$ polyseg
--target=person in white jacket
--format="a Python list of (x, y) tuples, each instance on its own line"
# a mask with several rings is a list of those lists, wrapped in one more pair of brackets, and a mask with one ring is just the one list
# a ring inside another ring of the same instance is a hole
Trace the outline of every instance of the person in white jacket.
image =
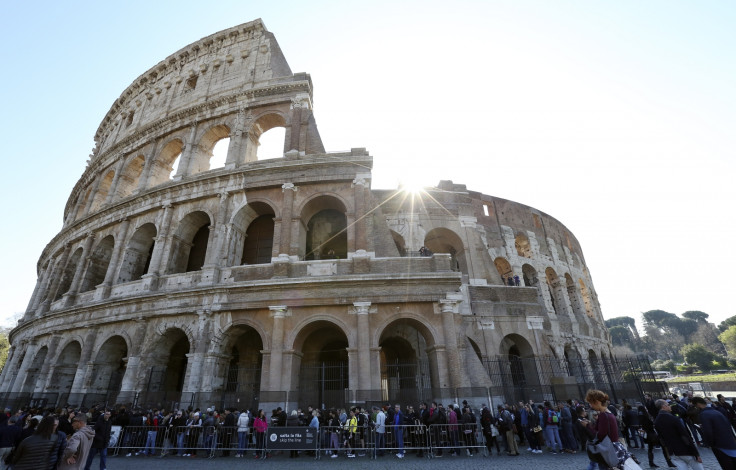
[(237, 458), (246, 456), (249, 438), (249, 425), (250, 421), (249, 412), (246, 410), (242, 410), (238, 418), (237, 425), (237, 429), (239, 445), (239, 451), (236, 455)]

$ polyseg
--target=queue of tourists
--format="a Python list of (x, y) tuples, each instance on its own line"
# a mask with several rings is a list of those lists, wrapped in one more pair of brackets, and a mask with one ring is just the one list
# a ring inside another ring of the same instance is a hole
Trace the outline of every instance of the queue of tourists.
[[(211, 457), (268, 458), (277, 453), (288, 452), (291, 459), (306, 456), (313, 458), (381, 458), (391, 454), (400, 459), (410, 455), (435, 458), (484, 455), (516, 457), (525, 451), (532, 454), (560, 455), (587, 452), (589, 460), (588, 470), (614, 468), (630, 470), (642, 468), (633, 450), (646, 448), (649, 467), (656, 468), (655, 455), (661, 449), (662, 465), (682, 469), (703, 469), (699, 448), (710, 446), (722, 469), (736, 469), (736, 407), (719, 395), (717, 400), (689, 396), (646, 397), (642, 402), (613, 404), (603, 391), (589, 390), (584, 401), (570, 400), (561, 402), (525, 403), (473, 406), (466, 401), (461, 404), (421, 403), (416, 405), (386, 404), (381, 406), (323, 409), (308, 407), (288, 411), (279, 407), (267, 413), (263, 410), (207, 409), (147, 409), (120, 407), (112, 411), (103, 408), (46, 410), (26, 409), (14, 412), (7, 408), (0, 415), (0, 470), (47, 469), (90, 469), (98, 457), (100, 470), (105, 469), (108, 451), (122, 457), (147, 456)], [(317, 440), (306, 447), (271, 448), (266, 438), (281, 428), (310, 428)]]

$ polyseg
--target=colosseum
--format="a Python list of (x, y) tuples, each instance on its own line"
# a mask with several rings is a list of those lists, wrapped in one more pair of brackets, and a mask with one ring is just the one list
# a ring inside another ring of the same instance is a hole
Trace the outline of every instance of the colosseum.
[[(48, 404), (145, 403), (231, 406), (304, 405), (344, 406), (351, 403), (445, 399), (506, 400), (579, 397), (589, 385), (609, 389), (621, 381), (590, 274), (576, 237), (559, 221), (532, 207), (477, 192), (448, 180), (421, 191), (371, 189), (372, 156), (363, 148), (327, 153), (321, 140), (312, 106), (312, 82), (308, 73), (293, 73), (272, 34), (257, 20), (210, 35), (172, 54), (140, 76), (114, 101), (95, 134), (95, 148), (65, 207), (62, 230), (44, 248), (37, 265), (38, 280), (25, 314), (11, 333), (11, 350), (0, 380), (0, 394), (7, 402)], [(283, 128), (283, 152), (280, 158), (258, 159), (259, 138), (273, 128)], [(215, 145), (225, 145), (227, 157), (217, 166), (212, 160)]]

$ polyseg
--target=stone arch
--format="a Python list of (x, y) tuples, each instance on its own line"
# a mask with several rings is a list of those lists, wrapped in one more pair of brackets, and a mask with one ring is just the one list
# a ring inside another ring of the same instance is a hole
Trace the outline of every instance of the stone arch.
[(116, 191), (116, 196), (121, 199), (132, 195), (138, 187), (145, 164), (145, 155), (139, 154), (129, 160), (125, 165), (119, 176)]
[(515, 246), (518, 256), (528, 258), (532, 258), (533, 254), (530, 242), (528, 236), (522, 233), (518, 233), (515, 238)]
[(172, 248), (168, 273), (178, 273), (194, 271), (201, 269), (204, 264), (208, 247), (210, 235), (211, 219), (208, 213), (200, 210), (189, 213), (180, 220), (175, 233), (172, 239)]
[(213, 156), (213, 151), (216, 144), (222, 140), (230, 138), (231, 130), (226, 124), (217, 124), (208, 128), (203, 134), (198, 143), (193, 153), (188, 174), (191, 175), (214, 169), (210, 163)]
[(69, 291), (74, 279), (78, 264), (81, 260), (83, 252), (82, 247), (78, 247), (74, 252), (67, 262), (61, 274), (62, 277), (57, 289), (56, 294), (53, 300), (56, 301)]
[(272, 205), (267, 202), (255, 200), (250, 202), (237, 211), (233, 217), (231, 226), (232, 230), (228, 248), (228, 266), (247, 264), (253, 264), (270, 263), (273, 256), (274, 228), (275, 211)]
[(81, 287), (79, 292), (84, 292), (92, 290), (97, 286), (104, 282), (110, 262), (115, 243), (113, 235), (108, 235), (98, 242), (88, 258), (88, 263)]
[(585, 308), (585, 312), (587, 316), (593, 319), (595, 318), (595, 315), (592, 301), (590, 293), (583, 280), (584, 279), (578, 279), (580, 290)]
[(308, 200), (301, 209), (300, 239), (300, 256), (307, 260), (329, 258), (347, 258), (349, 240), (347, 226), (347, 206), (341, 199), (332, 195), (322, 194)]
[(303, 325), (293, 337), (293, 349), (300, 354), (293, 356), (292, 372), (298, 370), (297, 387), (299, 397), (298, 402), (332, 406), (342, 406), (346, 401), (345, 390), (350, 388), (350, 373), (348, 351), (350, 345), (349, 336), (344, 328), (332, 319), (317, 319)]
[[(603, 383), (605, 370), (603, 362), (598, 356), (594, 350), (590, 349), (588, 352), (588, 361), (593, 374), (593, 378), (596, 383), (599, 384)], [(600, 356), (603, 357), (603, 355)]]
[[(286, 128), (288, 120), (281, 112), (274, 110), (268, 110), (256, 117), (247, 134), (250, 141), (245, 156), (245, 161), (250, 162), (258, 160), (258, 148), (260, 144), (260, 139), (263, 134), (277, 127)], [(283, 143), (284, 151), (286, 151), (286, 142)]]
[(585, 312), (582, 301), (576, 288), (575, 283), (572, 277), (569, 273), (565, 273), (565, 286), (567, 291), (568, 297), (570, 300), (573, 312), (578, 319), (582, 318), (584, 316)]
[(494, 260), (494, 264), (504, 284), (506, 283), (509, 277), (513, 278), (514, 274), (511, 266), (507, 259), (503, 257), (498, 257)]
[(121, 335), (113, 335), (105, 340), (98, 349), (94, 361), (93, 374), (86, 392), (101, 396), (103, 396), (110, 402), (115, 403), (115, 398), (119, 392), (122, 384), (122, 380), (126, 369), (126, 360), (128, 355), (129, 347), (128, 341)]
[(564, 348), (564, 354), (567, 365), (568, 374), (577, 378), (581, 381), (585, 381), (586, 378), (585, 367), (583, 363), (582, 358), (577, 349), (568, 343)]
[(156, 226), (152, 223), (148, 222), (137, 228), (127, 244), (116, 283), (124, 283), (140, 279), (143, 275), (148, 273), (148, 272), (157, 234)]
[(512, 395), (519, 394), (521, 398), (525, 400), (529, 397), (535, 397), (540, 387), (540, 380), (533, 347), (523, 336), (516, 334), (509, 334), (504, 337), (500, 343), (499, 348), (500, 355), (508, 361), (506, 364), (507, 384), (513, 387)]
[(71, 391), (80, 362), (82, 349), (79, 341), (75, 339), (68, 342), (61, 351), (56, 359), (50, 381), (47, 386), (47, 390), (63, 394), (68, 393)]
[(239, 403), (241, 407), (256, 406), (261, 386), (263, 360), (264, 340), (264, 333), (245, 323), (233, 324), (219, 336), (217, 346), (220, 359), (215, 365), (213, 390), (222, 390), (225, 404)]
[(44, 345), (38, 350), (33, 359), (30, 366), (27, 370), (25, 380), (21, 387), (21, 393), (33, 393), (38, 386), (39, 379), (41, 379), (40, 372), (43, 365), (47, 359), (48, 353), (48, 347)]
[(175, 326), (171, 326), (160, 332), (152, 339), (153, 344), (149, 349), (149, 358), (150, 370), (148, 377), (147, 392), (166, 392), (167, 400), (171, 393), (174, 397), (183, 391), (188, 367), (188, 355), (192, 349), (191, 336), (183, 329)]
[(96, 192), (94, 198), (90, 203), (90, 208), (88, 212), (89, 214), (97, 210), (105, 203), (113, 182), (115, 174), (115, 170), (109, 170), (105, 175), (100, 181)]
[(171, 179), (173, 170), (174, 170), (176, 161), (180, 158), (184, 149), (184, 145), (182, 140), (178, 138), (174, 138), (167, 142), (156, 157), (152, 161), (150, 172), (148, 176), (148, 187), (154, 187), (167, 182)]
[(449, 253), (452, 258), (452, 268), (465, 274), (469, 274), (468, 273), (465, 249), (461, 238), (453, 231), (447, 228), (439, 227), (431, 230), (425, 235), (424, 246), (434, 253)]
[(377, 336), (378, 346), (380, 350), (380, 364), (382, 401), (406, 403), (416, 403), (424, 400), (431, 396), (432, 387), (439, 388), (440, 381), (437, 372), (437, 359), (435, 350), (430, 352), (430, 344), (434, 344), (434, 338), (428, 328), (416, 319), (403, 316), (399, 318), (392, 318), (381, 330), (381, 335)]

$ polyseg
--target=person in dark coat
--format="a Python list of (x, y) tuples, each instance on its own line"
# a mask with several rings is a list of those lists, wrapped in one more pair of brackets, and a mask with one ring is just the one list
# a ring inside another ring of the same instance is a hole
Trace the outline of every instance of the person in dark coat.
[(736, 442), (728, 418), (722, 413), (707, 404), (705, 400), (701, 397), (694, 397), (690, 400), (696, 408), (699, 409), (699, 415), (703, 440), (705, 445), (711, 448), (723, 470), (736, 470)]
[(39, 425), (35, 427), (34, 433), (21, 442), (16, 449), (10, 466), (15, 470), (36, 470), (49, 468), (50, 462), (54, 447), (57, 445), (57, 438), (54, 432), (56, 421), (54, 417), (50, 416), (42, 419)]
[(111, 412), (107, 410), (102, 414), (100, 414), (94, 427), (95, 433), (90, 451), (86, 461), (85, 470), (90, 470), (95, 455), (100, 454), (100, 470), (104, 470), (108, 467), (106, 465), (107, 449), (110, 441), (112, 421), (111, 420)]
[(233, 408), (225, 410), (225, 417), (222, 430), (223, 436), (222, 447), (223, 445), (223, 456), (228, 457), (230, 454), (231, 444), (233, 435), (236, 431), (236, 417), (233, 412)]
[(655, 429), (659, 435), (660, 439), (667, 448), (671, 454), (671, 458), (673, 462), (680, 461), (687, 465), (694, 461), (702, 464), (702, 460), (699, 454), (697, 447), (692, 440), (690, 433), (680, 419), (672, 414), (670, 405), (667, 401), (659, 399), (655, 402), (658, 412), (654, 422)]
[(15, 447), (20, 443), (21, 428), (16, 425), (16, 417), (7, 418), (7, 416), (3, 414), (6, 419), (0, 418), (0, 461), (4, 461), (7, 456), (11, 451)]

